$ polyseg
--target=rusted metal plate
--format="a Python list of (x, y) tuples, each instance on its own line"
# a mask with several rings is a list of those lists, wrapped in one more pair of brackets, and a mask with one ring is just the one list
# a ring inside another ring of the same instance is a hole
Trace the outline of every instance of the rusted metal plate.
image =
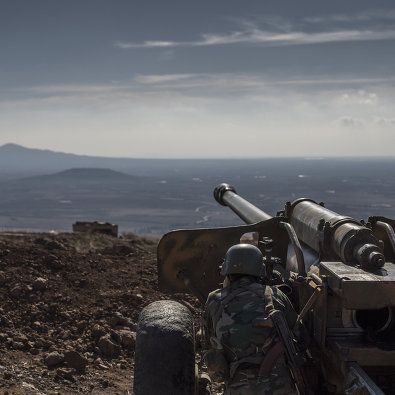
[(343, 306), (348, 309), (377, 309), (389, 306), (395, 306), (395, 266), (392, 262), (388, 262), (380, 269), (374, 272), (369, 272), (353, 266), (347, 265), (341, 262), (320, 262), (320, 275), (326, 275), (328, 278), (328, 285), (335, 293), (342, 297)]
[(190, 292), (202, 300), (206, 298), (209, 292), (218, 288), (221, 281), (218, 268), (221, 264), (227, 250), (231, 246), (239, 243), (242, 235), (252, 232), (259, 232), (259, 240), (264, 236), (272, 238), (275, 242), (273, 248), (273, 256), (278, 256), (285, 265), (288, 240), (287, 232), (279, 227), (280, 220), (276, 217), (254, 224), (234, 227), (207, 229), (178, 230), (170, 232), (163, 236), (158, 246), (157, 253), (159, 286), (160, 290), (169, 293)]

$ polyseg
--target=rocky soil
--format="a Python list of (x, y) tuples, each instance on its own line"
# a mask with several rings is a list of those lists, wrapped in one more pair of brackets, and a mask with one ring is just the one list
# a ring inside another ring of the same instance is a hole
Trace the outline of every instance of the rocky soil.
[(0, 394), (8, 395), (15, 394), (133, 394), (133, 369), (136, 328), (139, 313), (144, 306), (155, 300), (171, 298), (187, 305), (195, 316), (197, 330), (199, 326), (200, 304), (190, 295), (165, 295), (158, 291), (156, 261), (155, 255), (157, 240), (141, 238), (129, 234), (117, 239), (104, 235), (88, 235), (68, 233), (56, 234), (20, 234), (0, 233)]

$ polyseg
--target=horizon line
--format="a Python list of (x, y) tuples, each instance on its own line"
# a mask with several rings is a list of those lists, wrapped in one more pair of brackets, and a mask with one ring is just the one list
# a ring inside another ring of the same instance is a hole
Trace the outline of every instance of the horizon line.
[(286, 156), (282, 155), (276, 156), (264, 156), (256, 157), (258, 156), (248, 157), (242, 156), (220, 157), (141, 157), (109, 156), (105, 156), (97, 154), (78, 154), (70, 152), (58, 151), (47, 148), (34, 148), (11, 142), (0, 145), (0, 149), (8, 146), (12, 146), (29, 150), (48, 152), (51, 152), (57, 154), (69, 155), (83, 157), (110, 159), (143, 160), (200, 160), (198, 161), (205, 160), (253, 160), (276, 159), (294, 159), (315, 160), (338, 159), (395, 159), (395, 155), (351, 155), (347, 156), (343, 155), (298, 155)]

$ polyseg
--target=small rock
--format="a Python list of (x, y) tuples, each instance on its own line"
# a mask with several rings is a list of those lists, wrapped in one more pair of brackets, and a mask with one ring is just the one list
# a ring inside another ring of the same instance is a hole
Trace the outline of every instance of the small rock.
[(110, 325), (113, 327), (114, 327), (118, 325), (123, 325), (125, 321), (125, 317), (119, 312), (115, 312), (110, 321)]
[(8, 335), (5, 333), (0, 333), (0, 342), (6, 342)]
[(4, 316), (3, 316), (1, 317), (0, 318), (0, 325), (5, 326), (7, 327), (12, 326), (12, 322), (8, 317)]
[(98, 342), (98, 346), (102, 354), (107, 357), (114, 357), (118, 355), (121, 351), (121, 346), (112, 339), (110, 335), (109, 336), (108, 334), (101, 337)]
[(76, 327), (77, 325), (77, 329), (81, 331), (87, 327), (87, 322), (83, 320), (78, 322), (77, 321)]
[(36, 278), (32, 285), (33, 289), (37, 291), (41, 291), (45, 289), (46, 289), (47, 285), (47, 279), (41, 277), (37, 277), (39, 278)]
[(63, 330), (65, 331), (61, 331), (58, 336), (59, 336), (60, 339), (66, 340), (70, 338), (71, 332), (68, 330)]
[(56, 241), (51, 241), (47, 242), (45, 247), (49, 250), (63, 250), (64, 248), (62, 244)]
[(95, 324), (97, 325), (94, 325), (91, 331), (92, 337), (96, 339), (98, 339), (105, 335), (106, 333), (105, 329), (100, 326), (101, 325)]
[(5, 273), (2, 271), (0, 271), (0, 285), (2, 285), (6, 283), (7, 282), (7, 278)]
[(136, 332), (128, 331), (121, 331), (121, 344), (126, 348), (131, 350), (135, 348), (136, 340)]
[(34, 325), (32, 326), (36, 328), (34, 329), (39, 329), (41, 327), (41, 323), (38, 321), (34, 321), (32, 325)]
[(136, 340), (136, 333), (128, 330), (119, 330), (118, 332), (114, 331), (113, 335), (116, 340), (125, 348), (130, 350), (134, 349)]
[(14, 342), (16, 341), (12, 342), (12, 347), (16, 350), (24, 350), (25, 348), (25, 344), (21, 342)]
[[(51, 349), (49, 348), (53, 347), (53, 345), (52, 341), (51, 341), (47, 339), (41, 339), (42, 343), (42, 347), (45, 349)], [(51, 350), (54, 351), (56, 350)]]
[(50, 368), (60, 364), (64, 361), (65, 358), (64, 355), (56, 351), (54, 351), (46, 355), (44, 361), (46, 365)]
[(48, 241), (41, 237), (37, 238), (34, 241), (35, 244), (45, 245), (47, 242)]
[(64, 267), (65, 265), (59, 258), (54, 255), (49, 255), (44, 259), (44, 263), (51, 269), (56, 270), (58, 270)]
[(13, 336), (13, 340), (17, 342), (21, 342), (24, 343), (28, 341), (28, 339), (26, 335), (22, 334), (17, 334)]
[(38, 349), (34, 347), (33, 347), (31, 348), (30, 348), (29, 352), (33, 355), (38, 355), (39, 353), (39, 349)]
[(119, 312), (115, 312), (113, 316), (110, 321), (110, 324), (113, 328), (117, 326), (125, 326), (135, 330), (136, 326), (132, 321), (130, 318), (125, 317)]
[(76, 370), (72, 368), (58, 368), (56, 371), (56, 375), (59, 377), (69, 380), (74, 380), (73, 376), (76, 372)]
[(69, 367), (81, 372), (85, 370), (85, 368), (88, 363), (88, 362), (87, 358), (86, 358), (76, 351), (72, 350), (73, 351), (67, 351), (64, 356), (66, 362), (68, 366)]
[(31, 393), (36, 393), (40, 391), (34, 386), (34, 385), (30, 383), (22, 382), (21, 387), (30, 392)]
[(42, 339), (39, 339), (34, 342), (34, 347), (38, 348), (42, 348), (43, 347), (43, 343)]
[(25, 344), (26, 348), (29, 350), (34, 347), (34, 342), (30, 341), (27, 341)]
[(24, 287), (18, 284), (17, 283), (10, 291), (10, 296), (13, 298), (19, 298), (22, 294), (24, 290)]

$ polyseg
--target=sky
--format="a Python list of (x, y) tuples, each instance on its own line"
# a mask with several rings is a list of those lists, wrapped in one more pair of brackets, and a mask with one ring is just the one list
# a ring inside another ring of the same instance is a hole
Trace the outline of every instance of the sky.
[(328, 1), (314, 0), (201, 0), (197, 1), (175, 0), (0, 0), (0, 145), (12, 142), (29, 147), (81, 154), (120, 157), (171, 158), (253, 158), (280, 156), (393, 156), (395, 144), (395, 1), (337, 0)]

